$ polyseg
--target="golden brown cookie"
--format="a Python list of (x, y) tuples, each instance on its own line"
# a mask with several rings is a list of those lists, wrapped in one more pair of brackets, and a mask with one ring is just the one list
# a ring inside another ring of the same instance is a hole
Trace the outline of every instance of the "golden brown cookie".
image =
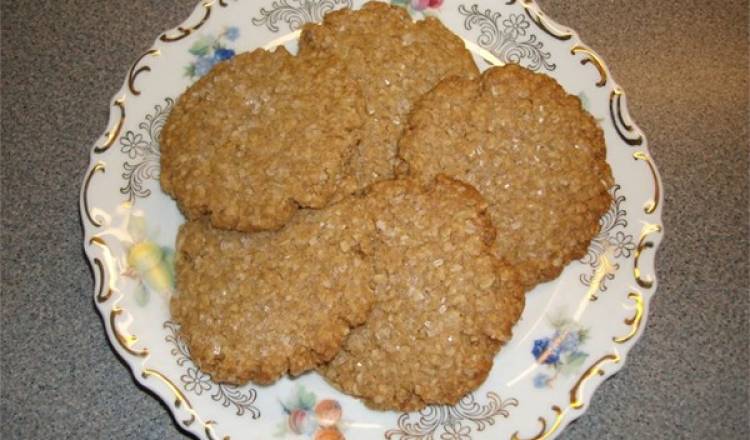
[(512, 270), (492, 256), (490, 247), (494, 236), (494, 229), (486, 212), (486, 203), (474, 188), (451, 179), (440, 177), (426, 189), (418, 189), (412, 181), (402, 180), (380, 182), (371, 187), (363, 207), (371, 212), (377, 235), (369, 251), (372, 255), (376, 302), (366, 322), (353, 330), (346, 340), (340, 353), (329, 363), (318, 368), (326, 378), (344, 392), (362, 398), (371, 408), (407, 411), (417, 410), (429, 404), (453, 404), (484, 381), (500, 346), (510, 338), (512, 327), (521, 314), (524, 302), (523, 291)]
[(607, 161), (603, 134), (593, 117), (583, 109), (579, 98), (567, 94), (554, 79), (515, 65), (487, 69), (479, 80), (447, 79), (419, 100), (410, 116), (407, 129), (399, 144), (399, 155), (408, 165), (410, 174), (426, 182), (441, 172), (473, 184), (488, 201), (490, 214), (499, 234), (493, 248), (495, 254), (520, 269), (523, 283), (528, 288), (558, 276), (565, 264), (583, 256), (590, 241), (598, 232), (600, 218), (612, 203), (608, 190), (614, 183)]
[(514, 272), (491, 255), (490, 246), (495, 235), (482, 198), (474, 188), (444, 176), (425, 186), (406, 179), (380, 182), (370, 187), (364, 195), (352, 196), (325, 209), (300, 211), (281, 231), (249, 234), (212, 228), (205, 220), (185, 223), (178, 234), (176, 265), (177, 293), (170, 308), (197, 365), (218, 381), (270, 383), (286, 372), (295, 375), (335, 358), (321, 369), (329, 380), (346, 392), (360, 397), (375, 408), (410, 410), (434, 403), (453, 403), (483, 382), (502, 343), (508, 340), (523, 307), (523, 291), (514, 279)]
[(176, 262), (176, 294), (171, 303), (171, 312), (174, 320), (179, 323), (194, 362), (217, 381), (240, 384), (249, 381), (263, 384), (272, 382), (285, 373), (297, 375), (331, 359), (338, 351), (350, 328), (364, 322), (374, 298), (370, 284), (373, 276), (372, 266), (358, 247), (358, 232), (367, 228), (350, 214), (357, 209), (354, 205), (335, 206), (323, 211), (306, 210), (279, 232), (246, 233), (215, 229), (205, 220), (187, 222), (181, 228), (177, 239)]
[(350, 190), (361, 189), (376, 181), (392, 178), (397, 150), (397, 142), (413, 103), (420, 95), (428, 91), (444, 78), (451, 76), (473, 77), (478, 75), (478, 71), (462, 40), (434, 18), (413, 22), (407, 12), (402, 8), (379, 2), (369, 2), (359, 10), (344, 9), (327, 13), (322, 24), (306, 24), (300, 37), (300, 54), (321, 53), (332, 54), (346, 61), (349, 74), (361, 85), (365, 98), (368, 117), (365, 123), (363, 139), (355, 151), (352, 164), (355, 180)]
[(214, 226), (224, 229), (248, 231), (279, 229), (299, 207), (321, 208), (326, 205), (351, 173), (349, 167), (364, 119), (364, 102), (358, 85), (346, 73), (346, 66), (331, 55), (321, 54), (293, 57), (282, 47), (270, 52), (261, 49), (239, 55), (218, 65), (186, 91), (178, 100), (161, 133), (161, 183), (164, 190), (175, 198), (186, 217), (194, 219), (207, 215)]

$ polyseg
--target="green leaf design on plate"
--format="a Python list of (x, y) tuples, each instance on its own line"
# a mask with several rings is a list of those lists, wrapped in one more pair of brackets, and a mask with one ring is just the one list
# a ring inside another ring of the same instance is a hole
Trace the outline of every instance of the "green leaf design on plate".
[(560, 367), (560, 372), (566, 375), (576, 373), (578, 369), (582, 366), (585, 360), (588, 356), (587, 354), (579, 351), (568, 354), (566, 357)]
[(569, 326), (571, 322), (568, 318), (561, 314), (548, 317), (551, 326), (557, 330), (562, 331)]
[(579, 338), (580, 344), (582, 344), (588, 340), (589, 336), (589, 330), (585, 328), (581, 328), (578, 332), (578, 336)]
[(185, 67), (184, 76), (191, 78), (195, 76), (196, 76), (196, 68), (195, 64), (192, 63), (186, 66)]
[(170, 247), (162, 247), (162, 253), (163, 257), (162, 258), (167, 269), (169, 273), (171, 282), (169, 283), (172, 287), (174, 286), (175, 272), (175, 251)]
[(298, 407), (307, 410), (312, 410), (315, 404), (316, 400), (316, 395), (312, 392), (308, 391), (302, 386), (300, 386), (298, 392)]
[(136, 303), (140, 306), (144, 307), (148, 304), (149, 298), (149, 292), (142, 283), (139, 283), (135, 290), (134, 294)]
[(213, 38), (206, 36), (201, 37), (190, 47), (189, 52), (196, 56), (203, 56), (207, 55), (210, 51), (212, 46), (215, 44), (215, 40)]

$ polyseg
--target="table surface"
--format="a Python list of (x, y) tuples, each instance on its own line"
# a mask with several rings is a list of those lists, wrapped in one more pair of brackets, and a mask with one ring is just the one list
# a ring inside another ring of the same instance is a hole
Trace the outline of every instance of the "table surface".
[[(649, 137), (651, 151), (663, 177), (666, 199), (663, 219), (667, 234), (657, 256), (659, 287), (651, 305), (645, 336), (630, 353), (626, 368), (599, 388), (587, 413), (565, 431), (563, 439), (650, 438), (737, 438), (748, 431), (748, 383), (750, 360), (748, 356), (748, 65), (748, 4), (744, 1), (723, 1), (579, 0), (574, 2), (545, 0), (540, 2), (549, 16), (579, 31), (584, 41), (599, 52), (629, 96), (630, 112)], [(1, 375), (0, 438), (53, 438), (162, 439), (183, 438), (162, 404), (138, 387), (108, 344), (93, 305), (93, 280), (82, 253), (82, 233), (78, 210), (78, 195), (90, 148), (107, 123), (109, 99), (120, 86), (129, 64), (164, 30), (180, 23), (193, 10), (193, 1), (70, 0), (2, 1), (2, 184)]]

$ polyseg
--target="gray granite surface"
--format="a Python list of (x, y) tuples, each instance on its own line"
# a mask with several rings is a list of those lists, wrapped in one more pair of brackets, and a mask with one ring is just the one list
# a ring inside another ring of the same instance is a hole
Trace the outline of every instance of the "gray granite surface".
[[(748, 231), (748, 6), (747, 1), (543, 0), (547, 14), (580, 31), (584, 40), (601, 54), (628, 95), (632, 115), (649, 137), (652, 153), (663, 176), (666, 196), (664, 219), (667, 234), (657, 256), (660, 285), (652, 304), (645, 336), (629, 355), (626, 368), (599, 388), (587, 413), (563, 434), (566, 439), (652, 438), (748, 438), (749, 329)], [(129, 64), (150, 45), (157, 33), (180, 23), (193, 8), (193, 1), (2, 0), (2, 90), (2, 234), (1, 324), (0, 435), (3, 439), (77, 438), (94, 439), (169, 439), (182, 437), (164, 407), (148, 393), (138, 388), (107, 342), (92, 300), (93, 281), (82, 253), (82, 234), (78, 210), (78, 195), (91, 144), (102, 132), (107, 120), (109, 99), (121, 84)]]

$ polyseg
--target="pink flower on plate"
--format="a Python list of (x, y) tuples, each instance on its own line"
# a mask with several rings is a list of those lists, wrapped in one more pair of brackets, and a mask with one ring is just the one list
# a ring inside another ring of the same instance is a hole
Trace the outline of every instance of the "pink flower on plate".
[(314, 415), (309, 411), (302, 409), (295, 409), (289, 414), (288, 423), (289, 430), (298, 435), (303, 434), (311, 434), (315, 431), (317, 424)]
[(443, 0), (411, 0), (411, 5), (412, 9), (419, 11), (424, 10), (428, 8), (439, 8), (443, 4)]

